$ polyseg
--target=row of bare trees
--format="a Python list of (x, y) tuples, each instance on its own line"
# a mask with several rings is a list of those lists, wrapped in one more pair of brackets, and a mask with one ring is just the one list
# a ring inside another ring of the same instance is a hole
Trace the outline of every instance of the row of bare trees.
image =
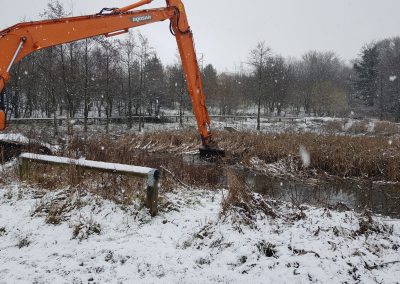
[[(144, 115), (157, 116), (161, 113), (159, 108), (173, 110), (181, 116), (191, 107), (186, 88), (185, 78), (178, 56), (172, 65), (164, 66), (146, 37), (139, 33), (130, 32), (123, 40), (114, 40), (101, 37), (63, 45), (33, 53), (17, 64), (12, 70), (12, 81), (8, 86), (6, 92), (7, 111), (14, 117), (52, 117), (56, 123), (57, 116), (65, 116), (69, 119), (79, 116), (84, 116), (84, 127), (86, 131), (89, 117), (105, 117), (108, 129), (110, 118), (114, 116), (123, 116), (128, 118), (128, 128), (132, 128), (134, 116), (139, 116), (138, 130), (142, 129), (144, 122)], [(347, 65), (333, 52), (309, 51), (299, 59), (286, 59), (276, 54), (263, 42), (258, 43), (249, 53), (249, 57), (239, 72), (232, 73), (226, 72), (218, 73), (211, 63), (202, 68), (207, 104), (211, 112), (223, 115), (247, 112), (257, 113), (257, 128), (260, 128), (261, 115), (305, 114), (309, 115), (330, 116), (347, 114), (362, 103), (376, 107), (382, 113), (386, 111), (397, 112), (400, 118), (400, 88), (398, 83), (400, 44), (398, 38), (369, 45), (363, 49), (361, 58), (357, 60), (354, 67)], [(49, 2), (47, 10), (42, 14), (43, 18), (56, 18), (68, 16), (61, 2), (53, 0)]]
[[(137, 114), (140, 118), (139, 131), (144, 123), (143, 115), (157, 115), (158, 109), (161, 104), (171, 107), (167, 100), (166, 73), (162, 64), (155, 51), (150, 45), (148, 40), (143, 34), (131, 32), (124, 40), (111, 40), (101, 37), (62, 45), (40, 51), (32, 54), (21, 61), (12, 69), (12, 80), (6, 90), (7, 113), (17, 118), (22, 117), (52, 117), (56, 120), (57, 116), (65, 116), (69, 119), (83, 115), (86, 129), (89, 116), (107, 117), (107, 131), (109, 118), (116, 115), (121, 116), (127, 116), (129, 120), (128, 127), (132, 128), (132, 117)], [(58, 18), (68, 16), (61, 3), (57, 1), (51, 1), (43, 14), (43, 18)]]
[(207, 65), (204, 69), (205, 90), (209, 97), (209, 104), (218, 109), (220, 114), (230, 114), (251, 109), (253, 113), (257, 113), (257, 128), (260, 128), (260, 118), (262, 114), (275, 115), (279, 116), (285, 113), (297, 114), (304, 113), (310, 115), (341, 115), (348, 112), (351, 89), (351, 81), (352, 69), (344, 63), (333, 52), (323, 52), (311, 51), (306, 53), (300, 60), (292, 59), (287, 59), (275, 54), (264, 42), (260, 42), (249, 54), (249, 58), (246, 63), (247, 68), (234, 74), (218, 74), (212, 65)]

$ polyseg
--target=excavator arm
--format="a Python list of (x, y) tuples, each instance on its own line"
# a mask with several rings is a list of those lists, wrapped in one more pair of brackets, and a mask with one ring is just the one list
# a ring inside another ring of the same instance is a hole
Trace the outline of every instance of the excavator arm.
[[(103, 9), (100, 13), (93, 15), (23, 23), (15, 25), (0, 32), (0, 93), (4, 91), (5, 86), (10, 79), (9, 71), (13, 65), (31, 53), (45, 48), (101, 35), (108, 37), (126, 33), (131, 28), (166, 20), (171, 20), (171, 31), (175, 36), (180, 54), (188, 88), (202, 141), (201, 154), (206, 156), (223, 155), (223, 151), (218, 149), (212, 142), (210, 130), (210, 120), (206, 106), (201, 76), (196, 55), (192, 31), (189, 26), (185, 9), (181, 0), (166, 0), (167, 6), (163, 8), (132, 11), (134, 9), (152, 2), (152, 0), (143, 0), (128, 6), (117, 9)], [(0, 107), (0, 130), (7, 128), (3, 103)]]

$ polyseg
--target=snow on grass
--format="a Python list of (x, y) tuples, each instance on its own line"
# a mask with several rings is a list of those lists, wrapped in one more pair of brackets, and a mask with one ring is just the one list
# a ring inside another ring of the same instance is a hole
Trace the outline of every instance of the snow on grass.
[[(300, 117), (261, 117), (261, 133), (274, 133), (278, 134), (287, 133), (308, 133), (344, 135), (362, 136), (367, 135), (378, 135), (374, 132), (375, 124), (380, 120), (374, 119), (369, 119), (361, 120), (349, 118), (298, 116)], [(228, 129), (243, 132), (256, 132), (257, 119), (250, 117), (220, 117), (213, 118), (211, 126), (212, 130), (221, 130)], [(168, 131), (191, 130), (197, 129), (197, 124), (194, 116), (184, 120), (182, 126), (176, 121), (169, 123), (145, 123), (141, 130), (142, 133), (151, 132)], [(136, 125), (129, 130), (126, 124), (121, 124), (111, 123), (109, 127), (109, 134), (116, 135), (122, 135), (130, 133), (138, 133), (138, 126)], [(95, 135), (101, 133), (105, 133), (106, 126), (101, 124), (92, 124), (88, 125), (88, 133)], [(40, 130), (50, 134), (53, 129), (52, 126), (50, 131), (47, 124), (39, 124), (34, 127), (38, 131)], [(29, 131), (32, 129), (31, 125), (25, 124), (16, 125), (16, 129), (23, 132)], [(329, 129), (329, 123), (341, 123), (343, 126), (341, 130)], [(355, 133), (354, 129), (357, 124), (365, 124), (365, 128), (359, 133)], [(72, 127), (74, 132), (83, 132), (83, 125), (77, 124)], [(63, 126), (58, 127), (59, 133), (67, 133), (67, 128), (64, 122)]]
[[(69, 190), (46, 192), (16, 183), (0, 187), (0, 283), (77, 283), (84, 282), (109, 283), (276, 283), (355, 283), (396, 283), (400, 274), (399, 252), (400, 240), (400, 221), (391, 219), (385, 220), (381, 217), (374, 217), (374, 225), (362, 233), (364, 217), (353, 212), (336, 212), (319, 208), (305, 207), (300, 210), (285, 203), (279, 203), (276, 208), (284, 218), (271, 218), (258, 213), (254, 227), (238, 223), (228, 214), (224, 219), (220, 219), (221, 201), (226, 192), (215, 192), (203, 190), (188, 191), (180, 190), (162, 196), (159, 216), (152, 219), (139, 203), (129, 206), (122, 206), (88, 195), (80, 195)], [(54, 225), (49, 222), (49, 214), (55, 204), (64, 204), (65, 213), (59, 216), (61, 221)]]
[(0, 134), (0, 140), (3, 141), (13, 142), (22, 143), (29, 143), (29, 139), (23, 135), (19, 133), (8, 133), (4, 134)]
[(0, 141), (8, 142), (25, 145), (31, 144), (35, 144), (40, 145), (49, 149), (52, 151), (56, 151), (59, 149), (58, 146), (51, 145), (47, 143), (43, 143), (43, 142), (36, 139), (30, 139), (21, 133), (20, 133), (14, 132), (16, 133), (8, 133), (0, 134)]

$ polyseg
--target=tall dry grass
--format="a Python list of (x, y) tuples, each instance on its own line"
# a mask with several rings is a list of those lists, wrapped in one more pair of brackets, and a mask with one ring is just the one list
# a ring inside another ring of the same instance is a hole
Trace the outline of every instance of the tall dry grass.
[(374, 134), (384, 136), (390, 136), (394, 135), (399, 134), (399, 130), (398, 126), (394, 123), (382, 121), (377, 123), (376, 122), (373, 130)]
[(28, 182), (32, 184), (38, 185), (42, 188), (48, 190), (55, 190), (67, 187), (84, 192), (89, 192), (104, 199), (111, 200), (118, 204), (123, 204), (128, 205), (138, 199), (144, 199), (145, 194), (144, 193), (146, 186), (146, 181), (139, 179), (123, 175), (107, 173), (102, 173), (81, 168), (74, 165), (68, 166), (58, 166), (42, 164), (37, 164), (33, 163), (30, 168)]
[[(400, 140), (381, 137), (362, 137), (327, 135), (320, 135), (311, 133), (295, 134), (269, 134), (217, 132), (214, 138), (218, 143), (220, 147), (226, 150), (228, 154), (225, 162), (230, 165), (240, 163), (246, 164), (253, 157), (257, 157), (266, 163), (274, 163), (280, 161), (289, 161), (298, 165), (297, 170), (302, 169), (302, 161), (298, 151), (302, 146), (310, 155), (310, 164), (307, 170), (316, 170), (321, 173), (325, 173), (342, 177), (360, 177), (393, 181), (400, 181)], [(76, 138), (66, 147), (63, 154), (77, 158), (83, 156), (89, 159), (147, 166), (159, 168), (163, 166), (175, 174), (176, 178), (188, 184), (197, 185), (211, 185), (216, 183), (221, 175), (219, 170), (224, 168), (223, 164), (214, 166), (185, 163), (181, 154), (182, 151), (196, 151), (199, 143), (196, 131), (167, 132), (139, 135), (126, 135), (116, 139), (104, 137), (84, 140)]]
[[(199, 145), (198, 135), (196, 131), (171, 131), (169, 132), (138, 134), (130, 134), (115, 138), (103, 136), (84, 138), (76, 136), (60, 147), (58, 155), (67, 157), (119, 163), (157, 168), (162, 171), (162, 190), (172, 190), (178, 187), (198, 187), (219, 188), (224, 186), (224, 172), (228, 165), (249, 165), (251, 158), (257, 157), (266, 163), (286, 162), (292, 166), (286, 170), (297, 171), (303, 173), (316, 173), (333, 175), (341, 177), (356, 177), (377, 180), (400, 181), (400, 139), (389, 140), (383, 137), (361, 137), (326, 135), (321, 135), (308, 133), (300, 134), (270, 134), (217, 132), (214, 137), (220, 147), (227, 151), (227, 158), (221, 164), (199, 163), (189, 163), (181, 152), (196, 151)], [(113, 198), (120, 202), (130, 201), (135, 195), (143, 194), (144, 185), (139, 182), (124, 177), (113, 175), (100, 175), (72, 168), (47, 167), (34, 170), (34, 182), (50, 187), (65, 185), (70, 185), (76, 187), (89, 187), (99, 194), (103, 192), (112, 192), (108, 198)], [(299, 153), (301, 147), (310, 154), (310, 164), (305, 168)], [(122, 191), (126, 195), (117, 195)]]
[(320, 135), (308, 133), (302, 134), (282, 134), (278, 135), (268, 134), (236, 134), (224, 133), (224, 139), (219, 142), (220, 146), (230, 152), (230, 159), (234, 159), (244, 161), (256, 156), (267, 163), (272, 163), (284, 160), (297, 160), (299, 167), (302, 163), (299, 150), (302, 146), (310, 155), (310, 164), (307, 170), (316, 170), (322, 173), (344, 177), (361, 177), (393, 181), (400, 181), (400, 139), (389, 140), (382, 137), (361, 137), (325, 135)]
[(357, 135), (360, 134), (364, 134), (368, 132), (368, 122), (366, 121), (356, 121), (349, 127), (347, 131), (348, 133)]
[(186, 163), (182, 152), (190, 150), (197, 150), (198, 146), (198, 141), (196, 136), (191, 133), (180, 132), (176, 133), (168, 132), (162, 133), (138, 135), (135, 134), (123, 136), (117, 139), (112, 139), (107, 137), (87, 139), (83, 140), (77, 137), (68, 145), (63, 154), (77, 158), (84, 157), (89, 160), (119, 163), (156, 168), (161, 170), (163, 190), (172, 190), (177, 184), (184, 185), (191, 187), (203, 186), (212, 187), (221, 184), (221, 172), (222, 170), (218, 164), (211, 166), (207, 165)]
[(344, 125), (345, 124), (343, 121), (337, 120), (331, 120), (333, 121), (328, 121), (324, 124), (322, 126), (323, 130), (327, 133), (332, 134), (339, 133), (343, 131)]

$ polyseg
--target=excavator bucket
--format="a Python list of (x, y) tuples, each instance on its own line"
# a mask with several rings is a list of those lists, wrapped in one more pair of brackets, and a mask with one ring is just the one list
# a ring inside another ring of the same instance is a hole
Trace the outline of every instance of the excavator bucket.
[(203, 145), (199, 148), (200, 154), (200, 158), (212, 161), (222, 157), (225, 157), (225, 151), (219, 148), (218, 144), (214, 141), (210, 139), (208, 142), (209, 143), (203, 143)]
[(208, 147), (203, 147), (203, 146), (199, 148), (200, 153), (200, 157), (207, 160), (214, 160), (218, 158), (225, 157), (225, 151), (221, 149)]

